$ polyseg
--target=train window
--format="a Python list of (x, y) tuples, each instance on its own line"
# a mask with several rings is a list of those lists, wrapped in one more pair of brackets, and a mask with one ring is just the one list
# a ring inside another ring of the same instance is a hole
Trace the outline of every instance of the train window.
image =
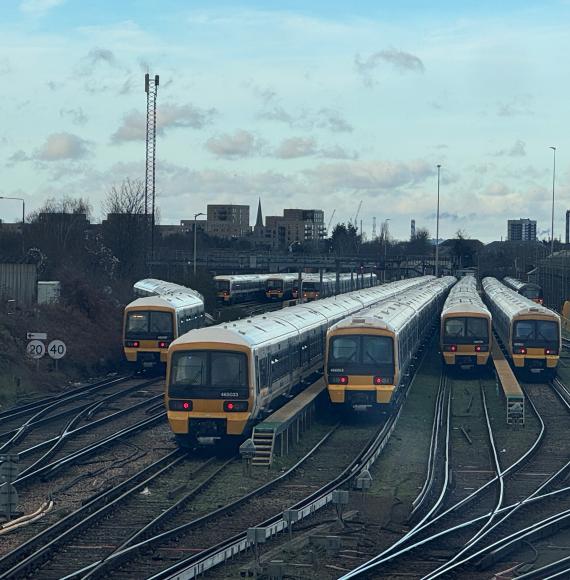
[(541, 340), (550, 341), (558, 341), (558, 326), (556, 322), (546, 321), (537, 321), (537, 338)]
[(148, 312), (129, 312), (127, 320), (127, 336), (131, 333), (146, 333), (148, 328)]
[(540, 288), (534, 287), (530, 287), (526, 286), (521, 292), (522, 295), (532, 300), (536, 299), (541, 298), (541, 292)]
[(230, 289), (230, 281), (228, 280), (216, 280), (215, 282), (215, 286), (217, 291), (229, 291)]
[(515, 325), (514, 338), (517, 339), (531, 339), (535, 338), (535, 321), (527, 320), (516, 321)]
[(165, 334), (172, 333), (172, 318), (171, 314), (167, 312), (150, 311), (150, 334)]
[(392, 361), (392, 342), (391, 338), (382, 336), (362, 336), (362, 358), (361, 362), (365, 364), (390, 364)]
[(467, 318), (467, 337), (484, 338), (488, 338), (488, 323), (486, 319), (482, 318)]
[(465, 322), (464, 318), (448, 318), (445, 322), (444, 329), (445, 335), (451, 337), (465, 337)]
[(331, 362), (337, 363), (350, 362), (356, 362), (357, 358), (359, 338), (356, 336), (338, 336), (332, 339), (331, 358)]
[(189, 351), (187, 352), (176, 352), (173, 357), (171, 381), (171, 386), (202, 386), (207, 384), (207, 359), (208, 353), (201, 351)]
[(222, 386), (226, 385), (239, 386), (246, 386), (247, 382), (247, 359), (245, 354), (241, 353), (215, 352), (211, 352), (211, 382), (212, 386)]

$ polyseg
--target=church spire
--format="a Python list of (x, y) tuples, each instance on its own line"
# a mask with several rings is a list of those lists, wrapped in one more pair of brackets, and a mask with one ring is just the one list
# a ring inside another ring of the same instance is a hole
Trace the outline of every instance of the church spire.
[(256, 228), (261, 227), (263, 227), (263, 219), (262, 215), (261, 202), (260, 197), (259, 199), (258, 206), (256, 223), (255, 226)]

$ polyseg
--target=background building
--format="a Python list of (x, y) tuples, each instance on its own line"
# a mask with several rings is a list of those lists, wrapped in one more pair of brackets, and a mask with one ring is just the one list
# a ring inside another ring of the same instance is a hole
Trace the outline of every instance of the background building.
[(522, 219), (515, 220), (508, 220), (508, 226), (507, 241), (536, 241), (536, 220), (526, 219)]
[(223, 238), (240, 238), (248, 235), (251, 231), (249, 223), (249, 215), (250, 209), (249, 205), (235, 205), (231, 204), (227, 205), (207, 205), (207, 218), (206, 222), (207, 232), (209, 235)]
[(570, 210), (567, 210), (566, 213), (565, 235), (565, 243), (568, 244), (570, 243)]
[(285, 209), (283, 216), (267, 216), (264, 234), (264, 238), (270, 242), (273, 247), (287, 248), (296, 242), (304, 244), (317, 243), (325, 238), (326, 234), (326, 227), (324, 224), (324, 211), (315, 209), (308, 210), (300, 209)]

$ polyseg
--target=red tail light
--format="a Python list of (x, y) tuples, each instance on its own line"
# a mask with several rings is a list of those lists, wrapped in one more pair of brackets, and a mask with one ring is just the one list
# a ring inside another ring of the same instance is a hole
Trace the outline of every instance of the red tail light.
[(527, 354), (527, 349), (524, 347), (515, 347), (514, 350), (514, 354), (520, 354), (524, 355)]
[(481, 347), (482, 346), (479, 345), (475, 346), (475, 352), (481, 352)]
[(128, 347), (137, 348), (140, 346), (140, 342), (138, 341), (125, 341), (125, 346)]
[(342, 384), (348, 384), (348, 377), (346, 376), (342, 376), (340, 377), (339, 378), (339, 383)]
[(248, 410), (248, 401), (225, 401), (223, 405), (223, 410), (227, 412), (243, 412)]
[(545, 350), (545, 354), (548, 355), (558, 355), (558, 350), (556, 349), (550, 349), (546, 348)]
[(192, 401), (170, 400), (169, 403), (169, 409), (175, 411), (192, 411), (193, 406)]
[(169, 344), (168, 342), (164, 341), (159, 341), (158, 343), (158, 347), (161, 348), (168, 348)]

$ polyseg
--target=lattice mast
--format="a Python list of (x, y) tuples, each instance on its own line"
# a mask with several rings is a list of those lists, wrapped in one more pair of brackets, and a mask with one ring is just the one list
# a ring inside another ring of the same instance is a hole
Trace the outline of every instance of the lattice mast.
[[(156, 155), (156, 111), (157, 94), (159, 83), (159, 75), (155, 75), (153, 80), (148, 73), (145, 76), (145, 91), (147, 95), (146, 138), (146, 155), (145, 178), (145, 222), (147, 225), (147, 247), (146, 249), (148, 258), (148, 227), (150, 221), (150, 260), (154, 259), (155, 216), (155, 177)], [(151, 206), (150, 217), (149, 221), (149, 201)]]

